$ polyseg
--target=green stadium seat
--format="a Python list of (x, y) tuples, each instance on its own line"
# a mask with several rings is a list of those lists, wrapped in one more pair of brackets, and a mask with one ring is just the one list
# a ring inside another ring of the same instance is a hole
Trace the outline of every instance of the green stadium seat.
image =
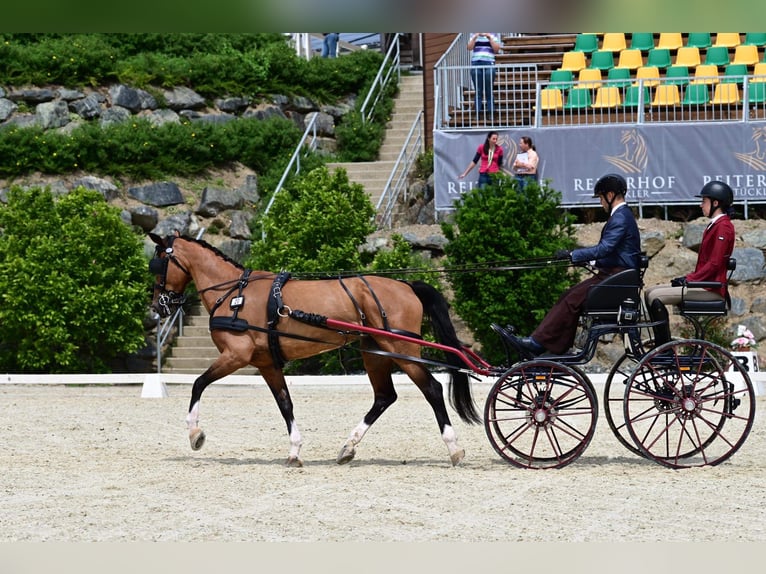
[(655, 66), (661, 69), (664, 69), (672, 65), (670, 50), (666, 48), (656, 48), (648, 51), (646, 66)]
[(725, 46), (712, 46), (706, 50), (704, 64), (711, 65), (724, 66), (730, 63), (729, 55), (729, 48)]
[(628, 68), (624, 68), (614, 67), (609, 70), (607, 75), (608, 85), (622, 88), (631, 85), (633, 82), (631, 75), (631, 70)]
[(550, 77), (550, 87), (565, 90), (571, 89), (574, 79), (574, 73), (570, 70), (560, 70), (562, 69), (552, 71)]
[(683, 99), (681, 103), (684, 105), (704, 105), (710, 102), (710, 93), (707, 84), (690, 84), (685, 87)]
[(745, 45), (755, 45), (761, 47), (766, 45), (766, 33), (746, 33), (744, 41), (742, 43)]
[(748, 85), (748, 99), (750, 103), (766, 103), (766, 81), (762, 82), (750, 82)]
[[(626, 87), (623, 103), (623, 107), (639, 107), (639, 96), (641, 93), (641, 88), (637, 85)], [(645, 86), (643, 88), (643, 105), (648, 106), (651, 102), (651, 96), (649, 87)]]
[(592, 104), (591, 95), (591, 89), (587, 88), (573, 88), (568, 91), (565, 104), (564, 105), (564, 109), (573, 110), (589, 108)]
[(712, 38), (710, 33), (696, 32), (690, 32), (688, 36), (687, 43), (686, 45), (692, 47), (696, 47), (700, 49), (706, 49), (712, 45)]
[(591, 55), (589, 68), (600, 70), (608, 70), (614, 67), (614, 59), (611, 51), (600, 50), (592, 53)]
[(744, 64), (733, 63), (726, 66), (723, 76), (721, 78), (721, 82), (742, 84), (744, 82), (744, 78), (748, 73), (748, 66)]
[(644, 51), (648, 51), (655, 48), (654, 39), (654, 33), (650, 32), (646, 32), (642, 33), (631, 33), (631, 40), (630, 49), (638, 49)]
[(690, 80), (688, 67), (684, 66), (674, 66), (670, 66), (665, 70), (664, 83), (669, 84), (681, 85), (682, 86), (688, 84)]
[(581, 33), (576, 36), (575, 43), (573, 50), (590, 54), (595, 51), (598, 50), (599, 40), (597, 35), (593, 33)]

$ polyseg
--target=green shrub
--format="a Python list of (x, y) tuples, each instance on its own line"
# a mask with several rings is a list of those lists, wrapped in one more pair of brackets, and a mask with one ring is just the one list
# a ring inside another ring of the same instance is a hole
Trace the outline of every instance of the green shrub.
[[(521, 192), (515, 179), (500, 175), (495, 177), (492, 185), (475, 189), (464, 195), (456, 210), (454, 224), (441, 224), (449, 242), (445, 248), (448, 268), (456, 269), (494, 263), (501, 265), (549, 257), (559, 249), (571, 249), (575, 242), (571, 216), (559, 209), (561, 194), (547, 185), (528, 184)], [(494, 364), (501, 364), (505, 358), (499, 338), (491, 328), (491, 323), (512, 324), (523, 334), (531, 332), (562, 292), (577, 279), (563, 266), (547, 266), (542, 268), (487, 271), (454, 272), (447, 275), (455, 293), (455, 309), (481, 343), (484, 355)]]
[(114, 357), (135, 352), (144, 345), (143, 317), (147, 307), (147, 289), (150, 283), (140, 238), (121, 221), (119, 209), (109, 206), (98, 192), (79, 188), (55, 201), (50, 191), (34, 188), (26, 191), (16, 186), (9, 190), (7, 205), (0, 204), (0, 372), (50, 373), (104, 372)]

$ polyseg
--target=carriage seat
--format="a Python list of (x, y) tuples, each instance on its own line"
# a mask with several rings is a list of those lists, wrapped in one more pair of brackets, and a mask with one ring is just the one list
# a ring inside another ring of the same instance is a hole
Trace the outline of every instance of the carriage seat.
[[(684, 298), (683, 294), (687, 290), (683, 289), (682, 300), (678, 303), (677, 308), (680, 315), (697, 316), (722, 316), (727, 315), (730, 304), (730, 298), (710, 301), (697, 301)], [(687, 288), (721, 288), (722, 282), (691, 282), (687, 283)], [(736, 268), (736, 258), (730, 257), (727, 263), (728, 277), (729, 279)]]
[(623, 323), (635, 323), (638, 319), (640, 304), (639, 292), (642, 284), (641, 272), (637, 269), (629, 269), (614, 274), (590, 289), (586, 299), (584, 315), (598, 322)]

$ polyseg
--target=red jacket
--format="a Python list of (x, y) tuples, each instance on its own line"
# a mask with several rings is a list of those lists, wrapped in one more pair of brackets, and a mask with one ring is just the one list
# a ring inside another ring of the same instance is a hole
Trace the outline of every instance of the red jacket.
[[(729, 216), (725, 215), (715, 221), (712, 226), (703, 233), (701, 246), (698, 254), (697, 263), (694, 271), (686, 276), (687, 282), (704, 281), (714, 281), (726, 284), (727, 278), (727, 263), (733, 251), (735, 240), (735, 232)], [(723, 298), (727, 298), (727, 286), (717, 289), (709, 290), (719, 293)]]

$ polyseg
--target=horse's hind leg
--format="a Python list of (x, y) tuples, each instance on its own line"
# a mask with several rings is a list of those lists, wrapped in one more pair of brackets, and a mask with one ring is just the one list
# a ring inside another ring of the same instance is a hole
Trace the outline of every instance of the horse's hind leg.
[(302, 467), (303, 464), (299, 456), (302, 443), (302, 436), (294, 419), (293, 410), (293, 405), (282, 370), (272, 366), (260, 366), (259, 371), (269, 387), (277, 403), (279, 409), (287, 425), (290, 445), (286, 466), (297, 467)]
[(451, 424), (444, 399), (443, 386), (426, 368), (419, 364), (410, 362), (401, 364), (402, 368), (421, 391), (433, 409), (441, 435), (447, 447), (452, 465), (456, 466), (462, 461), (465, 455), (464, 449), (459, 446), (457, 440), (457, 435)]
[(356, 447), (370, 427), (397, 398), (391, 375), (393, 362), (388, 358), (368, 353), (364, 353), (363, 357), (365, 368), (373, 388), (374, 398), (373, 405), (358, 425), (352, 431), (339, 453), (336, 460), (337, 464), (344, 464), (350, 462), (356, 454)]

